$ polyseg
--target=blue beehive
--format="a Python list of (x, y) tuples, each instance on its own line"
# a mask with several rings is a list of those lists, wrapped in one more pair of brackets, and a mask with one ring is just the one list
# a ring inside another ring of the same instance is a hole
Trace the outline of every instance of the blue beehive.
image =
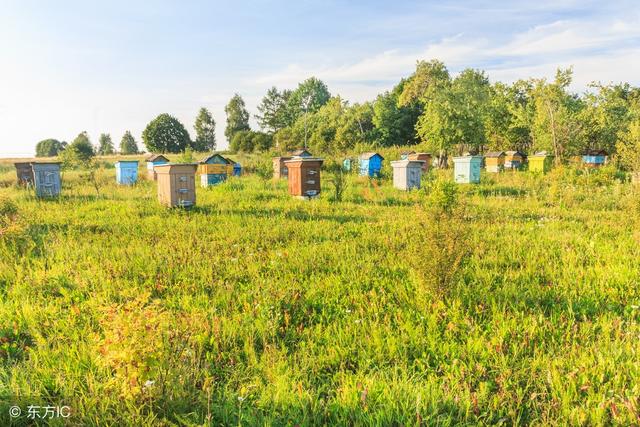
[(157, 166), (169, 163), (169, 159), (163, 155), (158, 154), (152, 155), (146, 159), (147, 165), (147, 172), (149, 180), (157, 180), (157, 175), (154, 169), (155, 166)]
[(479, 183), (483, 156), (465, 156), (461, 157), (453, 157), (454, 165), (454, 178), (456, 183)]
[(200, 178), (202, 187), (207, 187), (211, 185), (215, 185), (225, 181), (228, 176), (233, 173), (234, 166), (232, 161), (219, 154), (212, 154), (201, 161), (198, 167), (198, 172), (201, 176)]
[(241, 177), (242, 169), (241, 164), (239, 163), (234, 163), (233, 168), (233, 176), (239, 177), (240, 175)]
[(359, 161), (359, 174), (362, 176), (376, 177), (380, 175), (381, 167), (382, 169), (382, 163), (384, 159), (380, 154), (373, 152), (364, 153), (360, 156)]
[(347, 159), (344, 159), (342, 164), (343, 170), (347, 172), (351, 172), (352, 168), (353, 163), (354, 165), (354, 160), (350, 158), (345, 158)]
[(605, 164), (607, 156), (607, 152), (603, 150), (589, 150), (582, 155), (582, 160), (584, 165), (588, 167), (592, 167), (596, 168), (601, 166)]
[(137, 182), (138, 174), (138, 161), (119, 161), (115, 163), (116, 173), (116, 183), (123, 185), (132, 185)]
[(60, 194), (61, 188), (60, 163), (34, 163), (32, 164), (34, 179), (34, 185), (37, 197), (56, 197)]

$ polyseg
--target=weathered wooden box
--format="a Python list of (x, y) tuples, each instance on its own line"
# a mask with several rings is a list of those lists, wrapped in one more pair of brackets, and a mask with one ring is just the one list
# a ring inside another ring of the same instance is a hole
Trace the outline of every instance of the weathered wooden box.
[(161, 165), (169, 163), (169, 159), (162, 155), (157, 154), (153, 155), (146, 159), (147, 165), (147, 173), (148, 179), (156, 181), (157, 177), (155, 171), (155, 166)]
[(33, 185), (34, 181), (34, 175), (33, 171), (32, 162), (18, 162), (13, 164), (16, 168), (17, 180), (18, 184), (24, 186)]
[(398, 161), (392, 161), (391, 165), (393, 169), (393, 184), (395, 188), (406, 191), (413, 189), (420, 189), (422, 172), (425, 161), (421, 160), (400, 160)]
[(506, 157), (506, 153), (501, 151), (496, 152), (489, 152), (485, 154), (485, 167), (487, 172), (492, 173), (498, 173), (503, 171)]
[(380, 154), (373, 152), (364, 153), (360, 156), (359, 161), (359, 173), (361, 176), (378, 177), (382, 168), (382, 163), (384, 159)]
[(481, 168), (483, 156), (462, 156), (462, 157), (453, 157), (454, 167), (454, 179), (456, 183), (480, 183)]
[(290, 195), (305, 198), (310, 198), (318, 196), (321, 191), (321, 167), (323, 163), (323, 159), (306, 157), (297, 157), (285, 162), (288, 170), (288, 187)]
[(138, 178), (138, 161), (118, 161), (115, 163), (116, 173), (116, 182), (121, 185), (132, 185), (136, 183)]
[(61, 191), (61, 186), (60, 163), (40, 163), (36, 162), (32, 164), (34, 179), (34, 185), (37, 197), (58, 197)]
[(162, 165), (157, 165), (154, 169), (157, 176), (158, 190), (158, 198), (160, 203), (166, 206), (173, 207), (189, 207), (195, 205), (196, 201), (195, 182), (195, 175), (198, 164), (177, 164), (170, 163)]
[(273, 157), (273, 178), (277, 179), (284, 178), (288, 178), (288, 172), (287, 167), (285, 163), (293, 157)]

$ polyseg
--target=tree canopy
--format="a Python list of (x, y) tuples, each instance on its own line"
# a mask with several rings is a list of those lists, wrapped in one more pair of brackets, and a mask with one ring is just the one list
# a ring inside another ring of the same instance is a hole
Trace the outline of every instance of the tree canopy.
[(200, 109), (195, 121), (194, 128), (196, 132), (196, 137), (193, 144), (193, 150), (202, 152), (207, 151), (215, 151), (216, 147), (216, 139), (215, 128), (216, 124), (211, 113), (204, 107)]
[(139, 150), (136, 141), (131, 132), (127, 130), (122, 137), (120, 144), (120, 154), (126, 155), (133, 154), (138, 154)]
[(189, 134), (181, 122), (171, 115), (164, 113), (157, 117), (149, 123), (143, 132), (142, 137), (144, 143), (148, 150), (152, 152), (165, 153), (179, 153), (184, 151), (187, 147), (191, 146), (191, 142)]
[(67, 147), (67, 142), (61, 142), (55, 139), (46, 139), (37, 143), (36, 148), (36, 157), (51, 157), (56, 156)]
[(97, 154), (102, 155), (109, 155), (114, 154), (115, 150), (110, 134), (106, 133), (102, 133), (99, 138), (99, 141), (97, 150)]
[(237, 132), (250, 130), (249, 119), (249, 114), (246, 108), (245, 103), (241, 96), (236, 93), (230, 100), (225, 109), (226, 117), (227, 115), (226, 121), (225, 136), (230, 143)]

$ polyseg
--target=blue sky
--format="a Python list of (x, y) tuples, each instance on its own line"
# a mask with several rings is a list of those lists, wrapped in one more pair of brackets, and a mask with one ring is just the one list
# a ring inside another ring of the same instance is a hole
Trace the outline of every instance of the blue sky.
[(401, 77), (411, 74), (418, 59), (442, 59), (453, 73), (467, 67), (485, 69), (492, 80), (510, 81), (530, 77), (551, 77), (558, 66), (575, 66), (575, 91), (583, 91), (590, 81), (640, 83), (640, 13), (637, 2), (629, 1), (407, 1), (197, 1), (111, 2), (0, 0), (0, 156), (32, 156), (36, 142), (49, 137), (69, 141), (85, 129), (95, 143), (101, 131), (110, 133), (117, 145), (125, 130), (131, 130), (138, 141), (146, 123), (164, 111), (179, 117), (193, 136), (193, 121), (199, 107), (209, 107), (217, 121), (219, 147), (227, 147), (224, 138), (224, 105), (235, 91), (244, 96), (251, 113), (269, 87), (294, 88), (299, 81), (314, 75), (326, 81), (331, 91), (352, 102), (374, 99), (377, 93), (391, 88)]

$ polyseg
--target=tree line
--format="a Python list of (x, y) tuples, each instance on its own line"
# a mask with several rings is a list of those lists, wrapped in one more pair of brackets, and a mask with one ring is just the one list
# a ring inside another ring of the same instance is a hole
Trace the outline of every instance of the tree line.
[[(481, 153), (490, 150), (518, 150), (528, 153), (548, 150), (559, 161), (592, 149), (602, 149), (611, 154), (618, 153), (628, 162), (640, 164), (634, 153), (640, 153), (640, 88), (625, 83), (613, 84), (592, 83), (583, 94), (570, 91), (573, 69), (558, 69), (553, 80), (530, 78), (507, 84), (501, 82), (491, 83), (483, 71), (468, 68), (453, 76), (441, 61), (417, 61), (415, 71), (372, 101), (351, 104), (337, 95), (332, 95), (324, 82), (312, 76), (293, 89), (270, 88), (257, 107), (255, 117), (260, 129), (251, 130), (250, 114), (242, 97), (236, 93), (225, 107), (226, 119), (225, 135), (231, 151), (242, 152), (277, 150), (286, 151), (304, 146), (321, 153), (339, 153), (357, 149), (373, 149), (377, 147), (418, 145), (437, 154), (441, 163), (446, 163), (448, 156), (466, 152)], [(185, 127), (175, 118), (168, 114), (161, 114), (148, 124), (141, 136), (148, 151), (170, 153), (181, 152), (188, 148), (194, 151), (211, 151), (216, 149), (215, 122), (208, 109), (201, 108), (195, 122), (196, 138), (192, 141)], [(66, 143), (46, 139), (38, 144), (38, 155), (53, 155), (66, 147)], [(114, 151), (109, 134), (102, 134), (96, 152), (100, 154), (110, 154)], [(121, 141), (120, 152), (125, 153), (137, 152), (136, 142), (128, 132)]]

